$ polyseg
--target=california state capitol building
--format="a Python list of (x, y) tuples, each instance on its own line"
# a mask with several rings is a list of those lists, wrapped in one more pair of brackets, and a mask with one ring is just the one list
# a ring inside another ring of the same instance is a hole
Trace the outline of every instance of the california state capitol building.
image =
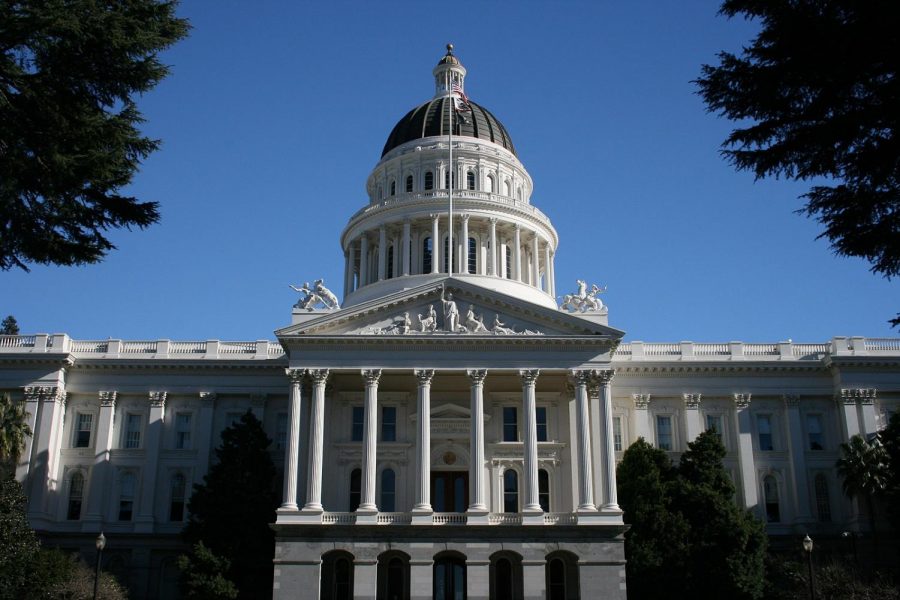
[(32, 435), (16, 472), (27, 493), (29, 522), (48, 543), (92, 555), (95, 537), (102, 531), (110, 540), (103, 567), (119, 574), (135, 598), (177, 598), (177, 559), (192, 486), (203, 481), (222, 431), (249, 409), (263, 422), (284, 487), (275, 523), (274, 599), (626, 599), (624, 524), (616, 493), (615, 462), (639, 436), (676, 458), (705, 429), (715, 428), (728, 450), (724, 463), (737, 488), (736, 501), (764, 521), (771, 536), (832, 535), (869, 528), (864, 508), (844, 497), (834, 466), (842, 443), (855, 434), (872, 435), (900, 408), (900, 339), (840, 337), (812, 342), (622, 342), (625, 332), (610, 316), (598, 281), (556, 282), (554, 262), (561, 235), (532, 200), (533, 183), (503, 123), (465, 94), (466, 70), (449, 47), (432, 72), (435, 95), (403, 116), (389, 133), (380, 158), (365, 182), (367, 199), (339, 235), (346, 265), (343, 282), (315, 280), (295, 287), (299, 299), (275, 332), (276, 341), (75, 340), (64, 334), (0, 336), (0, 391), (25, 404)]

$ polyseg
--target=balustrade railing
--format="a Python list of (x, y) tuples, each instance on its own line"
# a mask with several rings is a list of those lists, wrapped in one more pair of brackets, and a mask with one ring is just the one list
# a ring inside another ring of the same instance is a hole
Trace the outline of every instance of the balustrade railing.
[(522, 525), (522, 515), (515, 513), (490, 513), (488, 516), (488, 522), (492, 525)]
[(14, 348), (33, 347), (35, 344), (35, 336), (5, 335), (0, 335), (0, 348)]
[(355, 524), (356, 518), (356, 514), (351, 512), (324, 512), (322, 516), (322, 524), (351, 525)]
[(433, 525), (465, 525), (467, 521), (467, 515), (464, 513), (433, 513)]

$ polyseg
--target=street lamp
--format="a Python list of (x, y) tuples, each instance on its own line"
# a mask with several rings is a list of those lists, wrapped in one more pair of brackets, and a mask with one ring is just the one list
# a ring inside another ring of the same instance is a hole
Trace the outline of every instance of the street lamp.
[(808, 534), (807, 534), (802, 541), (802, 546), (807, 556), (809, 579), (809, 595), (811, 600), (815, 600), (815, 595), (813, 577), (812, 552), (813, 550), (813, 541)]
[(106, 544), (106, 539), (102, 531), (95, 540), (95, 546), (97, 550), (97, 555), (95, 576), (93, 596), (94, 600), (98, 600), (99, 585), (102, 553)]

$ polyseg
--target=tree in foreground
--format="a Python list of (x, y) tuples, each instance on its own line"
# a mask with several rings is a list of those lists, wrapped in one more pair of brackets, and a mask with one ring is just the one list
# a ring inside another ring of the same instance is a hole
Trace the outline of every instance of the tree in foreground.
[(223, 575), (230, 569), (230, 563), (227, 559), (217, 556), (200, 541), (193, 545), (189, 555), (183, 555), (179, 557), (178, 564), (180, 571), (184, 574), (182, 587), (186, 598), (190, 600), (232, 600), (238, 597), (238, 591), (234, 584)]
[(20, 484), (11, 477), (0, 477), (0, 600), (9, 600), (27, 597), (29, 591), (32, 587), (32, 566), (40, 551), (40, 545), (26, 518), (26, 499)]
[(721, 598), (754, 599), (762, 597), (765, 579), (764, 564), (767, 540), (761, 523), (734, 503), (734, 487), (722, 465), (725, 450), (717, 434), (707, 431), (690, 444), (678, 467), (673, 466), (666, 453), (640, 439), (627, 449), (617, 470), (619, 498), (629, 530), (625, 535), (627, 585), (629, 599), (684, 598)]
[(885, 450), (888, 462), (888, 477), (886, 495), (888, 514), (895, 536), (900, 537), (900, 412), (895, 412), (891, 417), (886, 427), (879, 433), (879, 437)]
[(168, 67), (161, 63), (157, 55), (187, 34), (188, 22), (175, 16), (176, 2), (169, 0), (138, 0), (99, 2), (92, 0), (11, 0), (0, 3), (0, 171), (0, 269), (19, 267), (27, 270), (30, 263), (73, 265), (95, 263), (115, 246), (105, 237), (108, 229), (146, 227), (158, 220), (157, 202), (143, 202), (120, 192), (131, 181), (142, 160), (158, 147), (159, 142), (142, 135), (138, 127), (144, 121), (133, 98), (150, 90), (168, 74)]
[[(759, 178), (771, 176), (818, 182), (803, 197), (806, 203), (802, 211), (824, 225), (823, 233), (837, 254), (867, 259), (875, 273), (891, 278), (900, 274), (900, 112), (900, 78), (897, 71), (900, 64), (900, 14), (894, 0), (801, 0), (790, 2), (760, 2), (753, 0), (725, 0), (720, 12), (729, 17), (740, 15), (760, 22), (759, 35), (744, 47), (740, 56), (722, 51), (717, 65), (704, 65), (697, 84), (709, 110), (741, 123), (725, 140), (722, 152), (737, 169), (751, 171)], [(900, 326), (900, 314), (890, 322)]]
[(184, 538), (192, 547), (200, 541), (216, 556), (226, 558), (231, 564), (223, 575), (237, 586), (240, 598), (254, 599), (270, 597), (272, 588), (272, 561), (274, 554), (274, 533), (268, 525), (274, 521), (278, 498), (274, 491), (275, 469), (268, 451), (271, 441), (266, 435), (259, 420), (248, 410), (238, 422), (223, 431), (221, 445), (215, 450), (217, 462), (211, 467), (202, 484), (195, 485), (189, 504), (189, 520), (184, 531)]
[(8, 315), (0, 324), (0, 335), (19, 335), (20, 330), (17, 321), (13, 315)]
[(0, 479), (4, 479), (15, 475), (15, 471), (26, 443), (26, 438), (33, 434), (27, 423), (27, 414), (23, 403), (12, 401), (10, 394), (4, 393), (0, 399)]
[(870, 442), (860, 435), (854, 435), (848, 442), (840, 444), (841, 455), (836, 464), (838, 473), (842, 480), (842, 486), (846, 495), (851, 498), (865, 501), (877, 554), (878, 538), (876, 523), (875, 502), (887, 489), (890, 476), (887, 451), (876, 437)]

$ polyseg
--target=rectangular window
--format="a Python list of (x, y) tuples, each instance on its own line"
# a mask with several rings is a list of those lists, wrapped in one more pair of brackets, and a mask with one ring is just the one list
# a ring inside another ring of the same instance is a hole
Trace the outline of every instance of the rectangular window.
[(813, 451), (824, 450), (824, 439), (822, 423), (822, 416), (818, 414), (811, 414), (807, 416), (808, 449)]
[(397, 411), (396, 407), (386, 406), (382, 408), (382, 441), (387, 442), (392, 442), (396, 441), (396, 419)]
[(352, 409), (352, 418), (351, 441), (363, 441), (364, 419), (364, 408), (361, 406), (354, 406)]
[(672, 424), (671, 416), (657, 416), (656, 420), (657, 430), (657, 447), (662, 450), (669, 451), (673, 450)]
[(131, 521), (133, 513), (133, 504), (135, 489), (135, 474), (128, 472), (122, 475), (120, 483), (121, 484), (118, 521)]
[(139, 414), (132, 414), (130, 413), (125, 416), (126, 421), (125, 426), (125, 435), (124, 448), (129, 449), (138, 449), (141, 445), (141, 432), (142, 416)]
[(276, 425), (275, 448), (277, 450), (285, 450), (287, 446), (288, 426), (289, 425), (287, 413), (278, 413)]
[(175, 449), (191, 449), (191, 425), (192, 417), (191, 413), (176, 413), (175, 425), (176, 429), (175, 434)]
[(724, 432), (722, 415), (714, 414), (706, 414), (706, 430), (715, 432), (721, 441)]
[(771, 421), (771, 415), (757, 415), (757, 427), (759, 450), (762, 451), (774, 451)]
[(537, 436), (537, 441), (542, 442), (548, 441), (547, 412), (547, 407), (537, 407), (536, 410)]
[(517, 407), (503, 407), (503, 442), (513, 442), (518, 441), (518, 434), (517, 411)]
[(73, 440), (73, 447), (78, 448), (86, 448), (90, 446), (92, 425), (93, 415), (89, 413), (77, 413), (75, 423), (76, 427)]
[(622, 417), (613, 417), (613, 432), (614, 450), (618, 452), (622, 451)]

